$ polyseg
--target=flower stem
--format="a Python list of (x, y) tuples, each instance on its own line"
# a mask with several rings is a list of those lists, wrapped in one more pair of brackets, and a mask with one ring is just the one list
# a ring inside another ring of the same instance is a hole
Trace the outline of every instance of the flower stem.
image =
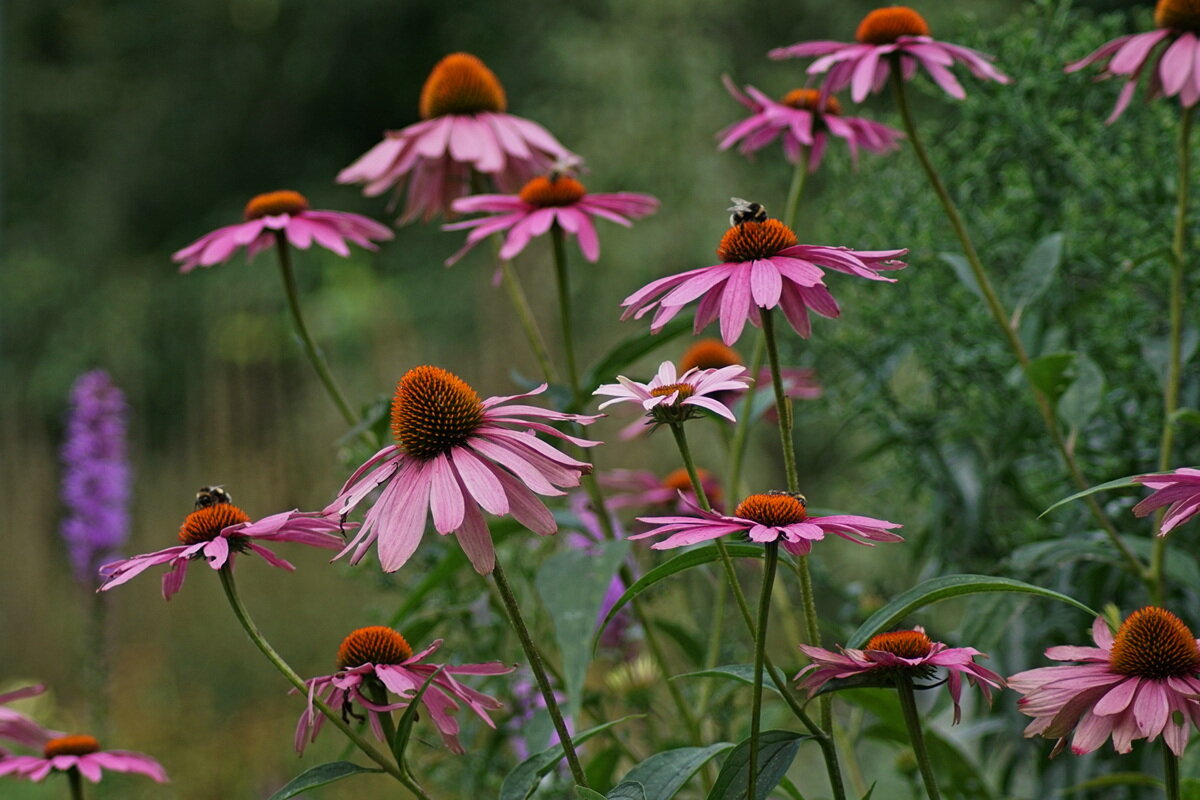
[(933, 771), (920, 722), (920, 716), (916, 705), (914, 688), (911, 679), (905, 676), (897, 677), (896, 682), (900, 703), (918, 764), (929, 800), (940, 800), (940, 794)]
[(564, 233), (561, 227), (556, 223), (551, 227), (560, 315), (560, 320), (565, 358), (567, 366), (567, 376), (572, 388), (574, 404), (579, 405), (581, 401), (579, 382), (572, 332), (572, 313), (568, 267)]
[[(831, 736), (810, 718), (804, 708), (792, 694), (790, 685), (769, 657), (764, 654), (764, 665), (779, 693), (792, 711), (818, 743), (822, 750), (831, 787), (835, 800), (845, 800), (846, 796), (835, 744)], [(746, 598), (738, 580), (734, 564), (724, 541), (719, 538), (714, 541), (720, 555), (724, 572), (744, 622), (752, 638), (757, 641), (756, 626)], [(703, 510), (708, 511), (712, 509), (694, 464), (682, 424), (670, 425), (699, 505)]]
[[(897, 106), (911, 145), (958, 239), (984, 301), (995, 322), (1000, 328), (1030, 387), (1048, 433), (1072, 480), (1081, 491), (1091, 487), (1077, 463), (1072, 447), (1068, 445), (1060, 429), (1052, 402), (1037, 386), (1032, 377), (1030, 358), (1011, 320), (989, 278), (958, 210), (919, 138), (907, 98), (898, 61), (893, 60), (891, 66), (891, 81)], [(1152, 582), (1148, 570), (1137, 556), (1121, 539), (1116, 528), (1093, 495), (1083, 498), (1089, 511), (1136, 574), (1150, 587)]]
[(67, 771), (71, 800), (83, 800), (84, 796), (82, 778), (80, 771), (77, 767), (72, 767)]
[[(228, 563), (218, 571), (223, 589), (235, 616), (251, 640), (267, 659), (302, 696), (308, 696), (309, 686), (273, 648), (258, 629), (240, 598), (231, 568)], [(413, 795), (421, 800), (431, 800), (418, 784), (400, 770), (396, 764), (344, 720), (341, 715), (318, 698), (313, 698), (313, 705), (367, 756), (408, 789)]]
[(748, 781), (747, 798), (757, 798), (758, 757), (761, 722), (761, 713), (764, 663), (771, 593), (777, 569), (779, 541), (765, 542), (765, 562), (759, 603), (755, 642), (751, 725), (748, 760)]
[[(305, 353), (330, 397), (349, 426), (353, 427), (357, 425), (359, 420), (337, 385), (321, 352), (310, 335), (303, 317), (299, 301), (299, 296), (292, 265), (290, 249), (284, 231), (275, 231), (276, 248), (286, 296), (296, 332), (300, 339)], [(375, 444), (365, 431), (363, 435), (369, 444)]]
[(533, 352), (544, 380), (548, 383), (554, 383), (557, 378), (545, 341), (538, 326), (531, 307), (511, 261), (499, 257), (500, 238), (495, 236), (496, 257), (504, 285), (522, 328)]
[(545, 702), (556, 732), (563, 747), (572, 777), (577, 785), (590, 788), (580, 762), (571, 735), (568, 730), (546, 673), (542, 657), (522, 616), (518, 602), (497, 559), (492, 575), (512, 626), (517, 635)]
[[(741, 412), (738, 418), (730, 448), (730, 464), (726, 494), (730, 499), (740, 496), (741, 473), (750, 430), (753, 423), (751, 419), (754, 403), (754, 397), (758, 387), (755, 383), (747, 390), (743, 399)], [(756, 382), (765, 356), (765, 338), (760, 335), (754, 349), (750, 366), (749, 377)]]
[(1180, 777), (1179, 759), (1164, 742), (1162, 748), (1164, 759), (1164, 781), (1167, 800), (1181, 800), (1182, 796)]
[[(1180, 121), (1177, 150), (1178, 162), (1177, 194), (1175, 224), (1172, 248), (1172, 266), (1170, 290), (1170, 340), (1168, 373), (1164, 388), (1164, 417), (1159, 452), (1158, 471), (1170, 470), (1173, 445), (1175, 422), (1173, 418), (1178, 407), (1182, 361), (1182, 335), (1185, 294), (1184, 281), (1187, 262), (1190, 172), (1191, 168), (1190, 142), (1195, 106), (1189, 106), (1183, 109)], [(1167, 537), (1154, 537), (1152, 549), (1150, 571), (1152, 582), (1152, 603), (1163, 604), (1165, 592), (1165, 579), (1164, 564)], [(1155, 516), (1155, 532), (1160, 528), (1165, 509), (1161, 509)]]
[(807, 180), (810, 157), (810, 147), (802, 145), (800, 156), (796, 163), (788, 194), (785, 214), (783, 218), (784, 224), (794, 231), (800, 198)]

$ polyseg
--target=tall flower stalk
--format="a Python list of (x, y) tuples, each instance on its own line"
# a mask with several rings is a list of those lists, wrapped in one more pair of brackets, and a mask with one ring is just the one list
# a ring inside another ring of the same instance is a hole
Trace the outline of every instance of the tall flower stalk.
[(901, 708), (915, 756), (929, 800), (940, 800), (940, 795), (921, 725), (920, 714), (917, 708), (913, 683), (909, 676), (897, 676), (896, 682)]

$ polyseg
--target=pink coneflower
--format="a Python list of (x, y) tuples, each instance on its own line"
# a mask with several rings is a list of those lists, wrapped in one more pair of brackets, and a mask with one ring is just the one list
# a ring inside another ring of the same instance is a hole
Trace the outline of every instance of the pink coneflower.
[(896, 259), (908, 250), (856, 251), (847, 248), (799, 244), (792, 230), (776, 219), (736, 221), (724, 235), (716, 252), (722, 263), (658, 279), (626, 298), (621, 305), (626, 308), (621, 319), (639, 318), (654, 310), (651, 331), (657, 332), (690, 302), (699, 299), (694, 328), (697, 333), (719, 317), (722, 340), (729, 346), (738, 340), (747, 321), (761, 328), (760, 310), (780, 307), (793, 328), (805, 339), (812, 333), (808, 310), (829, 318), (837, 317), (841, 310), (823, 282), (822, 267), (878, 281), (895, 281), (879, 275), (878, 271), (903, 268), (906, 264)]
[(714, 370), (689, 369), (680, 376), (673, 362), (663, 361), (654, 377), (647, 383), (640, 383), (621, 376), (617, 377), (618, 383), (601, 385), (592, 394), (614, 398), (599, 404), (599, 410), (617, 403), (630, 402), (638, 404), (655, 424), (678, 424), (696, 415), (699, 409), (704, 409), (732, 421), (736, 421), (734, 414), (727, 406), (712, 397), (714, 393), (746, 389), (749, 384), (744, 366), (734, 365)]
[(911, 79), (920, 67), (926, 70), (940, 88), (956, 99), (963, 99), (966, 93), (949, 68), (956, 62), (962, 63), (978, 78), (1006, 84), (1011, 80), (992, 65), (992, 57), (967, 48), (933, 39), (927, 23), (919, 13), (907, 6), (890, 6), (871, 11), (858, 26), (855, 43), (828, 41), (809, 41), (773, 50), (768, 54), (774, 59), (818, 57), (806, 70), (810, 74), (828, 73), (822, 88), (824, 95), (834, 94), (850, 85), (853, 102), (862, 102), (869, 93), (880, 91), (886, 83), (893, 63), (899, 63), (904, 79)]
[(198, 495), (197, 509), (187, 516), (179, 531), (179, 545), (106, 564), (100, 570), (105, 581), (98, 591), (104, 591), (120, 585), (155, 565), (168, 564), (171, 568), (162, 578), (163, 597), (169, 600), (183, 585), (188, 567), (193, 561), (202, 560), (212, 569), (219, 570), (227, 563), (232, 564), (237, 553), (256, 554), (273, 566), (292, 571), (295, 567), (259, 543), (264, 542), (291, 542), (329, 549), (338, 549), (345, 543), (339, 534), (344, 527), (337, 516), (324, 513), (282, 512), (254, 521), (242, 510), (227, 500), (228, 494), (221, 490), (212, 491), (207, 487)]
[[(704, 369), (713, 369), (744, 363), (736, 351), (714, 338), (703, 338), (694, 342), (679, 360), (679, 367), (682, 372), (695, 366)], [(815, 399), (822, 396), (823, 388), (817, 379), (815, 370), (807, 367), (781, 367), (781, 375), (785, 396), (796, 399)], [(771, 405), (770, 412), (774, 413), (773, 403), (774, 397), (770, 367), (761, 367), (754, 381), (755, 388), (770, 395)], [(732, 406), (743, 392), (731, 392), (729, 397), (718, 397), (723, 402)]]
[(802, 496), (785, 492), (770, 492), (747, 496), (730, 516), (691, 507), (689, 516), (639, 517), (639, 521), (654, 525), (651, 530), (628, 537), (633, 540), (670, 533), (667, 538), (652, 545), (652, 549), (668, 549), (691, 545), (732, 534), (744, 534), (753, 542), (761, 543), (779, 541), (787, 552), (800, 556), (809, 554), (813, 541), (821, 541), (829, 532), (851, 541), (869, 546), (874, 542), (900, 542), (903, 538), (889, 530), (900, 528), (899, 524), (867, 517), (844, 515), (808, 517), (806, 501)]
[(538, 420), (589, 424), (599, 417), (562, 413), (513, 402), (545, 392), (546, 385), (521, 395), (483, 399), (466, 383), (441, 367), (419, 366), (408, 371), (397, 383), (391, 411), (391, 428), (396, 444), (385, 446), (354, 472), (326, 512), (344, 517), (378, 488), (383, 488), (355, 537), (337, 557), (353, 550), (351, 563), (358, 563), (377, 539), (380, 564), (387, 573), (399, 569), (417, 549), (429, 513), (439, 534), (453, 533), (479, 574), (490, 574), (495, 564), (494, 546), (481, 510), (496, 515), (510, 514), (530, 530), (543, 535), (556, 533), (557, 525), (551, 513), (535, 495), (563, 496), (562, 487), (575, 487), (591, 465), (569, 457), (535, 436), (536, 431), (588, 448), (598, 443), (565, 434)]
[[(1200, 15), (1200, 7), (1190, 0), (1159, 0), (1155, 13), (1156, 31), (1123, 36), (1106, 43), (1086, 57), (1065, 67), (1065, 72), (1072, 73), (1098, 62), (1103, 62), (1099, 79), (1121, 76), (1127, 76), (1113, 111), (1105, 122), (1111, 124), (1126, 110), (1143, 73), (1149, 70), (1148, 98), (1179, 95), (1182, 107), (1192, 107), (1200, 98)], [(1157, 46), (1166, 42), (1171, 43), (1162, 49)]]
[(837, 653), (814, 646), (802, 645), (798, 646), (813, 661), (798, 673), (795, 679), (812, 694), (829, 681), (873, 673), (919, 680), (934, 677), (938, 667), (946, 670), (945, 680), (954, 705), (954, 725), (960, 721), (962, 684), (964, 675), (970, 684), (979, 688), (987, 701), (991, 703), (991, 688), (1004, 688), (1005, 682), (1001, 676), (973, 661), (976, 656), (987, 656), (974, 648), (952, 648), (943, 643), (932, 641), (921, 626), (912, 629), (889, 632), (873, 636), (863, 649), (843, 649)]
[(1189, 468), (1180, 468), (1170, 473), (1162, 474), (1149, 474), (1137, 476), (1133, 480), (1154, 490), (1152, 494), (1135, 505), (1132, 510), (1136, 516), (1143, 517), (1163, 506), (1169, 505), (1157, 535), (1164, 536), (1177, 527), (1191, 520), (1200, 509), (1200, 470)]
[[(45, 690), (45, 685), (36, 685), (0, 694), (0, 739), (6, 740), (31, 748), (41, 747), (47, 739), (65, 735), (61, 732), (48, 730), (43, 728), (27, 716), (17, 711), (5, 707), (6, 704), (42, 694)], [(0, 746), (0, 757), (8, 752)]]
[(576, 237), (583, 256), (590, 262), (597, 261), (600, 253), (599, 242), (593, 219), (598, 217), (629, 227), (632, 220), (648, 216), (658, 209), (659, 203), (653, 196), (635, 193), (588, 194), (581, 183), (573, 177), (556, 171), (547, 176), (535, 177), (523, 186), (518, 194), (510, 195), (487, 194), (461, 198), (453, 202), (452, 209), (459, 213), (489, 212), (489, 215), (442, 226), (444, 230), (470, 230), (466, 244), (445, 262), (447, 266), (452, 265), (477, 244), (496, 233), (507, 232), (499, 254), (501, 259), (511, 259), (523, 250), (533, 236), (543, 235), (556, 225), (568, 234)]
[(307, 249), (314, 243), (344, 257), (350, 253), (347, 241), (371, 250), (378, 249), (373, 242), (392, 239), (394, 235), (389, 228), (364, 216), (347, 212), (311, 210), (307, 199), (297, 192), (284, 190), (258, 195), (250, 200), (244, 211), (244, 222), (218, 228), (173, 254), (172, 259), (181, 263), (179, 272), (186, 273), (198, 267), (209, 267), (227, 260), (240, 248), (246, 248), (248, 260), (271, 246), (280, 236), (297, 249)]
[[(648, 470), (612, 470), (599, 476), (600, 485), (607, 490), (607, 505), (612, 510), (631, 507), (671, 507), (682, 513), (690, 505), (694, 507), (699, 505), (686, 468), (679, 468), (662, 477)], [(698, 468), (697, 473), (709, 503), (715, 509), (720, 509), (723, 498), (719, 479), (707, 469)]]
[(1188, 723), (1200, 728), (1200, 707), (1194, 700), (1200, 693), (1200, 648), (1190, 629), (1173, 613), (1157, 607), (1146, 607), (1129, 615), (1114, 636), (1105, 621), (1097, 617), (1091, 631), (1097, 647), (1058, 646), (1046, 649), (1046, 657), (1058, 661), (1082, 661), (1077, 665), (1046, 667), (1022, 672), (1008, 678), (1008, 686), (1024, 695), (1017, 708), (1034, 719), (1025, 730), (1026, 738), (1038, 735), (1058, 740), (1051, 755), (1060, 752), (1070, 731), (1075, 730), (1070, 749), (1076, 754), (1092, 753), (1111, 735), (1115, 751), (1128, 754), (1135, 739), (1155, 740), (1161, 733), (1172, 752), (1181, 756), (1189, 737)]
[(9, 776), (40, 782), (54, 771), (68, 773), (75, 771), (93, 783), (100, 782), (104, 770), (145, 775), (160, 783), (166, 783), (168, 779), (164, 768), (155, 760), (145, 754), (120, 750), (101, 750), (99, 743), (94, 737), (87, 735), (50, 736), (48, 731), (40, 745), (43, 749), (43, 756), (11, 755), (0, 757), (0, 776)]
[(831, 135), (842, 138), (848, 146), (852, 160), (856, 162), (859, 146), (876, 154), (898, 149), (903, 133), (888, 126), (860, 117), (843, 116), (840, 104), (835, 97), (828, 96), (823, 99), (817, 89), (800, 88), (790, 91), (778, 102), (749, 84), (741, 92), (728, 76), (723, 76), (724, 86), (736, 100), (752, 112), (751, 116), (724, 129), (716, 135), (720, 138), (719, 149), (727, 150), (737, 143), (742, 154), (752, 154), (780, 138), (786, 159), (794, 164), (799, 160), (804, 149), (808, 148), (808, 170), (813, 173), (819, 168)]
[(397, 200), (407, 187), (407, 198), (400, 224), (422, 217), (427, 222), (439, 213), (446, 214), (455, 199), (471, 194), (472, 172), (488, 174), (502, 191), (513, 191), (560, 159), (574, 156), (547, 131), (532, 121), (505, 113), (507, 106), (506, 94), (495, 74), (476, 57), (466, 53), (455, 53), (445, 56), (431, 71), (421, 93), (419, 108), (422, 121), (397, 131), (387, 131), (383, 140), (337, 176), (338, 183), (365, 183), (364, 195), (376, 196), (394, 188)]
[[(496, 662), (448, 666), (425, 662), (443, 644), (440, 638), (416, 655), (402, 635), (389, 627), (373, 626), (355, 630), (344, 639), (337, 652), (337, 673), (308, 680), (308, 706), (299, 718), (295, 736), (295, 748), (301, 753), (308, 741), (315, 741), (325, 717), (312, 706), (315, 697), (347, 715), (354, 703), (366, 710), (372, 730), (381, 741), (385, 741), (380, 716), (408, 706), (429, 677), (442, 670), (429, 684), (419, 702), (427, 709), (447, 748), (458, 754), (465, 752), (458, 739), (459, 725), (453, 715), (463, 703), (490, 726), (496, 727), (486, 712), (503, 708), (499, 700), (458, 683), (454, 675), (497, 675), (512, 672), (515, 667)], [(387, 702), (388, 692), (399, 696), (395, 702)]]

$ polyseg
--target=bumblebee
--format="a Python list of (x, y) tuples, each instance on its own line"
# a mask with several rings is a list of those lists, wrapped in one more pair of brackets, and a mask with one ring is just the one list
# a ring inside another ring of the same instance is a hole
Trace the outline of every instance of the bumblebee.
[(232, 504), (232, 496), (221, 486), (204, 486), (197, 491), (195, 497), (195, 508), (197, 510), (223, 503)]
[(791, 497), (797, 501), (807, 509), (807, 499), (805, 495), (797, 492), (791, 492), (784, 490), (774, 490), (767, 492), (768, 495), (785, 496)]
[(730, 226), (735, 227), (747, 222), (761, 223), (766, 221), (768, 217), (765, 207), (761, 204), (732, 196), (731, 201), (734, 205), (726, 210), (731, 211)]

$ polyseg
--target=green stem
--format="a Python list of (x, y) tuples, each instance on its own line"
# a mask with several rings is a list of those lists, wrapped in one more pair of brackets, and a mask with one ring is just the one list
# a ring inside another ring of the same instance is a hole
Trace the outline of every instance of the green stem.
[(783, 221), (790, 229), (795, 230), (799, 202), (807, 179), (809, 162), (810, 150), (809, 146), (802, 146), (800, 156), (796, 163), (791, 183), (789, 189), (785, 213)]
[(749, 435), (749, 431), (753, 423), (751, 418), (754, 404), (754, 397), (758, 389), (757, 381), (765, 355), (765, 338), (760, 335), (755, 346), (748, 375), (754, 383), (746, 392), (742, 402), (742, 408), (736, 424), (733, 438), (730, 448), (730, 467), (726, 492), (730, 499), (740, 496), (741, 473)]
[[(1174, 416), (1178, 407), (1182, 364), (1182, 336), (1185, 293), (1184, 282), (1187, 258), (1190, 173), (1190, 139), (1195, 110), (1195, 105), (1183, 109), (1180, 123), (1177, 148), (1178, 168), (1176, 212), (1172, 249), (1172, 265), (1170, 291), (1170, 342), (1168, 374), (1164, 388), (1164, 417), (1159, 452), (1158, 471), (1170, 470), (1174, 435)], [(1152, 602), (1161, 606), (1165, 595), (1165, 580), (1164, 563), (1167, 537), (1156, 537), (1153, 541), (1150, 570), (1152, 581)], [(1155, 515), (1154, 532), (1161, 526), (1164, 508)]]
[(1181, 788), (1179, 760), (1164, 742), (1162, 748), (1164, 759), (1164, 781), (1167, 800), (1181, 800), (1182, 796)]
[[(959, 241), (981, 294), (996, 324), (1000, 328), (1030, 387), (1047, 431), (1065, 465), (1072, 480), (1081, 491), (1090, 487), (1060, 429), (1054, 408), (1048, 397), (1038, 388), (1032, 376), (1030, 359), (1011, 320), (989, 278), (961, 216), (931, 160), (918, 134), (908, 102), (898, 62), (891, 63), (891, 81), (897, 106), (909, 141)], [(1121, 539), (1115, 526), (1093, 495), (1083, 498), (1091, 514), (1129, 564), (1132, 571), (1150, 587), (1152, 582), (1148, 570), (1137, 556)]]
[(542, 657), (522, 616), (518, 602), (499, 562), (497, 560), (492, 575), (505, 607), (511, 625), (516, 633), (542, 695), (556, 732), (563, 747), (569, 768), (576, 784), (589, 789), (589, 784), (578, 757), (573, 740), (565, 722), (546, 673)]
[(557, 377), (545, 341), (534, 317), (532, 309), (511, 261), (499, 257), (500, 238), (496, 236), (496, 256), (502, 276), (502, 280), (519, 321), (532, 350), (544, 380), (548, 383), (556, 383)]
[(83, 800), (84, 796), (82, 778), (80, 771), (77, 767), (72, 767), (67, 771), (71, 800)]
[(567, 376), (573, 391), (573, 402), (577, 407), (582, 401), (572, 333), (572, 313), (569, 276), (564, 232), (556, 222), (551, 229), (553, 246), (562, 335), (565, 358), (567, 366)]
[[(307, 697), (309, 690), (308, 685), (273, 648), (258, 629), (240, 598), (230, 565), (226, 563), (218, 572), (223, 589), (235, 616), (251, 640), (267, 659), (301, 695)], [(419, 785), (399, 769), (397, 765), (343, 719), (341, 715), (319, 699), (313, 698), (313, 705), (367, 756), (408, 789), (413, 795), (421, 800), (429, 800), (428, 796)]]
[[(295, 330), (300, 339), (306, 355), (330, 397), (349, 426), (354, 427), (358, 424), (359, 420), (337, 385), (321, 352), (310, 335), (303, 317), (299, 301), (299, 295), (292, 266), (290, 247), (283, 231), (276, 231), (276, 247), (285, 293), (292, 317)], [(370, 445), (374, 443), (365, 431), (364, 437)]]
[(765, 562), (759, 603), (755, 642), (753, 688), (750, 738), (748, 760), (748, 781), (747, 798), (757, 798), (758, 757), (761, 720), (762, 690), (766, 640), (768, 632), (768, 622), (771, 593), (777, 569), (779, 541), (765, 542)]
[(773, 311), (768, 309), (762, 312), (762, 328), (773, 382), (788, 492), (799, 492), (799, 478), (793, 438), (793, 422), (791, 403), (787, 396), (782, 378), (780, 360), (773, 327)]
[[(831, 787), (835, 800), (845, 800), (846, 795), (835, 743), (830, 734), (815, 723), (794, 696), (784, 676), (768, 656), (764, 656), (764, 662), (767, 672), (787, 705), (821, 747)], [(732, 558), (724, 541), (720, 538), (713, 540), (720, 556), (727, 583), (730, 587), (745, 625), (753, 639), (757, 641), (756, 625), (746, 598), (740, 586)], [(683, 425), (670, 425), (699, 505), (705, 511), (713, 511), (698, 475), (692, 458)]]
[(912, 682), (908, 677), (897, 677), (896, 682), (900, 703), (915, 755), (924, 783), (929, 800), (940, 800), (940, 795), (925, 742), (915, 698), (915, 694)]

